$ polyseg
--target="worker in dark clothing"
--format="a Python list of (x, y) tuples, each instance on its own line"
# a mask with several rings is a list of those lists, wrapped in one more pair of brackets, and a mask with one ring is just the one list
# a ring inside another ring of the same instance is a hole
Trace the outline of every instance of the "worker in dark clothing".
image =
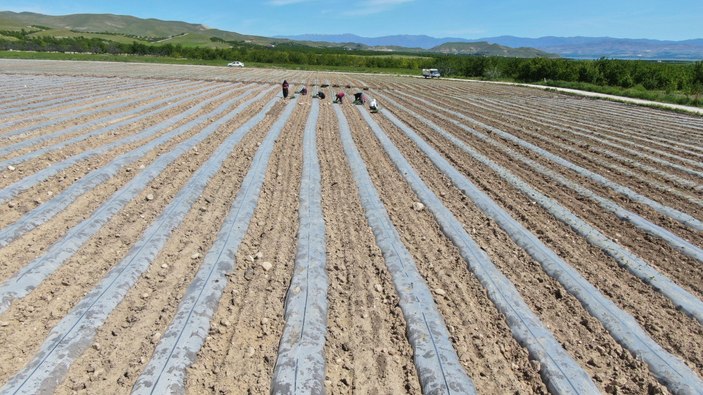
[(286, 99), (288, 95), (289, 91), (289, 85), (287, 81), (285, 79), (282, 84), (282, 90), (283, 98)]
[(359, 92), (354, 94), (354, 104), (358, 105), (362, 105), (364, 104), (364, 100), (363, 93)]
[(324, 92), (320, 91), (315, 95), (320, 99), (325, 99), (326, 95), (325, 96)]

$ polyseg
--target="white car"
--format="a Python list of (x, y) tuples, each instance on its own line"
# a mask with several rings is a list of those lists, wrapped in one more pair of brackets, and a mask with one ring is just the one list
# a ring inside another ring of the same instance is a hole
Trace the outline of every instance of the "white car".
[(244, 64), (242, 62), (238, 61), (234, 61), (227, 64), (228, 67), (244, 67)]

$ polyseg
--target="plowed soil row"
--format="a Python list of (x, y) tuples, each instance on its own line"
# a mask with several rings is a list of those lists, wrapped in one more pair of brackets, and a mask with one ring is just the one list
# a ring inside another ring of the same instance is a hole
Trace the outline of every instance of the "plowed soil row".
[(366, 221), (349, 165), (344, 156), (339, 134), (338, 121), (331, 105), (322, 102), (318, 124), (318, 146), (325, 148), (319, 150), (322, 178), (323, 208), (326, 225), (329, 285), (328, 297), (329, 303), (328, 335), (325, 354), (328, 365), (326, 389), (331, 393), (348, 393), (354, 390), (371, 394), (418, 392), (420, 387), (415, 367), (408, 356), (412, 355), (412, 350), (405, 336), (406, 330), (397, 294), (393, 291), (391, 278), (370, 228)]
[[(498, 101), (492, 96), (467, 95), (466, 90), (455, 86), (452, 90), (442, 92), (436, 91), (437, 96), (449, 97), (466, 105), (477, 108), (480, 113), (490, 114), (492, 118), (519, 122), (520, 118), (516, 118), (510, 115), (516, 114), (527, 117), (529, 121), (538, 121), (537, 126), (530, 122), (526, 123), (539, 133), (555, 131), (554, 138), (567, 140), (572, 132), (569, 127), (572, 125), (588, 129), (593, 128), (607, 135), (612, 134), (611, 129), (618, 128), (617, 124), (613, 124), (611, 119), (601, 121), (592, 119), (587, 113), (579, 108), (561, 108), (563, 102), (576, 101), (589, 103), (587, 99), (573, 98), (564, 98), (555, 100), (550, 96), (543, 97), (539, 100), (512, 100), (506, 99)], [(636, 132), (649, 126), (648, 122), (643, 119)], [(542, 122), (555, 125), (553, 127), (543, 128)], [(574, 132), (584, 134), (583, 130), (572, 129)], [(630, 142), (619, 142), (619, 144), (626, 145)], [(635, 130), (629, 133), (634, 136)], [(585, 138), (574, 136), (581, 140)], [(639, 143), (636, 147), (643, 147)]]
[[(245, 115), (227, 124), (222, 132), (214, 134), (196, 149), (177, 161), (148, 185), (144, 191), (105, 226), (70, 260), (27, 297), (16, 302), (0, 319), (9, 324), (2, 329), (7, 331), (6, 336), (0, 336), (0, 342), (12, 364), (3, 364), (0, 378), (7, 380), (7, 367), (20, 368), (31, 357), (48, 332), (64, 314), (84, 296), (85, 290), (91, 289), (108, 270), (121, 259), (168, 202), (182, 186), (195, 169), (206, 160), (227, 134), (227, 130), (233, 130), (249, 117)], [(14, 242), (2, 250), (4, 262), (13, 263), (3, 266), (3, 274), (13, 274), (22, 265), (33, 258), (63, 234), (64, 230), (82, 220), (131, 177), (133, 171), (124, 171), (89, 194), (82, 196), (73, 204), (53, 219)], [(173, 146), (174, 142), (161, 149), (146, 156), (141, 163), (147, 165), (161, 152), (168, 150), (168, 146)], [(31, 323), (31, 336), (27, 336), (27, 328), (21, 329)], [(249, 109), (249, 116), (254, 113), (255, 109)], [(147, 195), (153, 195), (153, 200), (147, 199)], [(189, 133), (196, 133), (201, 129), (195, 129)], [(257, 140), (253, 139), (251, 144), (255, 145)], [(107, 351), (115, 351), (110, 346)], [(128, 323), (135, 319), (127, 318)], [(135, 338), (129, 337), (128, 342)]]
[[(473, 128), (490, 136), (505, 145), (577, 182), (605, 197), (609, 197), (625, 208), (636, 213), (661, 226), (670, 230), (691, 241), (702, 243), (701, 235), (677, 222), (661, 215), (648, 206), (632, 201), (593, 181), (555, 164), (528, 149), (521, 147), (492, 134), (490, 130), (484, 130), (477, 127)], [(630, 187), (644, 195), (659, 202), (666, 202), (667, 206), (672, 207), (698, 218), (703, 216), (700, 207), (670, 194), (666, 194), (646, 184), (637, 182), (628, 177), (605, 171), (601, 167), (602, 163), (595, 163), (588, 158), (588, 150), (583, 148), (578, 149), (578, 155), (564, 150), (554, 150), (544, 141), (537, 140), (532, 142), (575, 164), (599, 174), (604, 175), (609, 179), (617, 184)], [(441, 119), (461, 120), (440, 111), (436, 112), (431, 111), (421, 103), (409, 100), (404, 96), (395, 96), (399, 103), (413, 104), (412, 109), (425, 116), (435, 120), (448, 128), (459, 129), (455, 126)], [(471, 111), (468, 116), (509, 133), (519, 138), (524, 139), (523, 129), (514, 125), (514, 121), (507, 122), (494, 119), (476, 111)], [(467, 111), (459, 102), (446, 100), (436, 101), (446, 108), (457, 112)], [(464, 131), (457, 131), (457, 136), (464, 136), (474, 142), (471, 144), (481, 150), (487, 150), (491, 149), (487, 144), (478, 142)], [(504, 154), (494, 153), (487, 156), (501, 158)], [(529, 173), (534, 171), (530, 168), (525, 168)], [(683, 191), (691, 194), (695, 191)], [(515, 163), (513, 166), (523, 165)], [(631, 170), (638, 172), (637, 168)], [(552, 194), (548, 189), (547, 194)]]
[[(615, 146), (611, 143), (598, 139), (589, 139), (582, 136), (583, 132), (576, 130), (571, 131), (560, 128), (551, 127), (547, 125), (540, 124), (532, 130), (524, 128), (533, 125), (534, 121), (523, 122), (520, 118), (510, 116), (503, 109), (491, 110), (482, 105), (470, 103), (486, 113), (481, 115), (496, 121), (505, 122), (509, 119), (513, 125), (507, 125), (521, 131), (522, 138), (540, 145), (544, 145), (544, 141), (559, 142), (570, 149), (585, 152), (583, 160), (592, 162), (591, 167), (602, 162), (611, 162), (626, 166), (637, 160), (637, 165), (661, 167), (663, 171), (694, 183), (698, 181), (698, 177), (686, 173), (672, 165), (667, 165), (664, 161), (676, 164), (683, 165), (669, 158), (661, 157), (662, 163), (658, 163), (655, 159), (661, 159), (655, 155), (647, 155), (641, 151), (633, 152), (631, 147)], [(632, 167), (637, 173), (645, 173), (641, 168)], [(669, 178), (661, 175), (664, 182)], [(470, 102), (462, 100), (463, 104)]]
[[(579, 270), (604, 293), (635, 317), (640, 323), (659, 343), (688, 360), (695, 361), (694, 366), (702, 366), (703, 348), (703, 332), (698, 322), (686, 316), (654, 289), (632, 275), (597, 248), (590, 245), (566, 225), (557, 221), (504, 181), (478, 163), (469, 159), (466, 154), (433, 133), (424, 131), (422, 124), (410, 122), (414, 130), (419, 131), (427, 141), (431, 141), (439, 151), (444, 153), (467, 177), (489, 192), (492, 198), (510, 211), (513, 217), (522, 221), (525, 226), (539, 236), (546, 244)], [(510, 270), (516, 270), (522, 278), (513, 280), (516, 285), (526, 280), (525, 291), (531, 294), (540, 290), (535, 284), (545, 284), (543, 279), (532, 280), (523, 278), (535, 270), (534, 262), (531, 268), (520, 269), (518, 265), (510, 264)], [(397, 141), (397, 145), (404, 148), (417, 169), (428, 166), (426, 156), (412, 156), (412, 143), (396, 131), (392, 135)], [(562, 316), (553, 306), (550, 312), (559, 318), (552, 326), (576, 317), (576, 322), (566, 325), (572, 331), (580, 325), (590, 326), (582, 317)], [(551, 296), (561, 300), (563, 289), (559, 290), (557, 285), (547, 282), (546, 293), (537, 298), (542, 306)], [(466, 227), (473, 230), (481, 224), (468, 222), (471, 215), (463, 205), (457, 205), (453, 212), (457, 217), (467, 218)], [(441, 185), (442, 174), (435, 170), (426, 172), (425, 179), (436, 185)], [(682, 335), (686, 333), (697, 333), (691, 340), (684, 336), (678, 340), (673, 339), (669, 334), (680, 331)], [(487, 252), (506, 243), (504, 238), (502, 242), (490, 241), (486, 243)], [(607, 348), (591, 343), (586, 346), (591, 351)], [(693, 292), (700, 297), (699, 284), (693, 283)], [(461, 200), (461, 193), (453, 199), (446, 199), (449, 203)], [(657, 308), (640, 308), (652, 302)], [(504, 262), (508, 259), (502, 258), (495, 261)], [(690, 270), (699, 270), (694, 264)], [(643, 255), (649, 261), (651, 256)], [(590, 359), (593, 354), (586, 352)], [(394, 130), (389, 126), (386, 130)], [(490, 230), (495, 233), (500, 230)], [(684, 283), (688, 280), (682, 277)], [(671, 268), (674, 273), (679, 272)]]
[[(162, 252), (152, 264), (141, 280), (134, 286), (123, 302), (98, 332), (94, 343), (102, 346), (91, 348), (77, 361), (69, 372), (68, 381), (62, 391), (69, 393), (76, 388), (86, 388), (89, 393), (128, 392), (153, 352), (158, 340), (154, 338), (155, 334), (163, 334), (175, 313), (179, 302), (201, 263), (204, 256), (214, 242), (216, 231), (222, 224), (259, 143), (282, 108), (280, 104), (270, 111), (270, 118), (255, 127), (234, 150), (215, 177), (209, 183), (201, 197), (193, 207), (180, 227), (175, 230)], [(209, 144), (199, 149), (199, 161), (207, 158), (207, 152), (217, 146)], [(223, 137), (233, 132), (245, 119), (223, 128)], [(190, 165), (185, 171), (188, 176), (195, 168)], [(168, 185), (168, 189), (176, 192), (177, 187)], [(214, 331), (225, 326), (214, 326)], [(179, 165), (174, 171), (183, 170)], [(246, 115), (252, 116), (253, 110)]]
[[(635, 147), (650, 147), (662, 151), (667, 151), (672, 154), (687, 156), (692, 154), (694, 158), (699, 158), (702, 154), (692, 152), (694, 147), (688, 146), (688, 150), (682, 152), (677, 146), (677, 142), (667, 141), (666, 139), (648, 131), (639, 135), (635, 133), (628, 133), (620, 128), (614, 128), (610, 125), (597, 122), (587, 115), (576, 111), (569, 112), (567, 117), (564, 111), (559, 112), (542, 110), (540, 111), (532, 106), (522, 106), (519, 104), (513, 103), (510, 109), (511, 111), (509, 115), (516, 115), (541, 122), (561, 126), (575, 126), (590, 132), (595, 136), (615, 141), (621, 144), (629, 144)], [(486, 103), (498, 107), (499, 103), (492, 100), (487, 100)], [(627, 142), (624, 137), (631, 139)]]
[[(363, 88), (379, 99), (383, 111), (370, 115), (497, 268), (511, 281), (530, 309), (603, 393), (670, 393), (640, 357), (622, 346), (592, 314), (441, 171), (423, 151), (383, 114), (387, 111), (398, 117), (466, 177), (637, 322), (653, 340), (689, 367), (698, 381), (703, 377), (703, 327), (680, 311), (655, 288), (643, 282), (495, 173), (445, 138), (419, 117), (424, 117), (529, 183), (700, 299), (703, 295), (703, 273), (700, 263), (550, 179), (495, 146), (468, 133), (452, 121), (472, 126), (465, 120), (426, 105), (426, 100), (551, 150), (556, 140), (570, 148), (554, 153), (664, 204), (701, 219), (700, 206), (648, 185), (644, 180), (668, 181), (586, 147), (612, 150), (634, 161), (695, 181), (691, 175), (608, 146), (606, 142), (638, 135), (621, 146), (635, 149), (644, 145), (686, 158), (696, 158), (676, 147), (699, 145), (697, 118), (615, 103), (576, 99), (551, 92), (500, 85), (372, 75), (217, 67), (71, 62), (1, 60), (0, 84), (16, 77), (23, 87), (8, 82), (8, 92), (23, 92), (35, 105), (63, 98), (59, 90), (42, 95), (41, 90), (60, 80), (76, 98), (91, 96), (77, 81), (89, 76), (92, 84), (147, 84), (137, 91), (149, 96), (168, 87), (188, 93), (209, 85), (210, 95), (193, 95), (183, 105), (0, 171), (2, 189), (53, 164), (171, 119), (175, 123), (167, 129), (73, 165), (0, 205), (0, 229), (16, 223), (35, 208), (54, 204), (52, 198), (114, 159), (252, 89), (220, 115), (206, 120), (153, 150), (71, 203), (55, 216), (0, 249), (0, 282), (10, 278), (91, 214), (146, 167), (247, 100), (287, 78), (294, 90), (305, 84), (312, 94), (326, 84), (316, 127), (326, 239), (328, 294), (309, 296), (328, 300), (324, 387), (331, 394), (420, 394), (422, 388), (398, 292), (366, 215), (340, 136), (339, 120), (330, 99), (339, 90), (350, 96)], [(252, 220), (245, 232), (202, 347), (185, 373), (186, 393), (270, 393), (279, 344), (285, 323), (284, 311), (296, 257), (303, 155), (303, 133), (314, 98), (308, 95), (281, 101), (278, 89), (258, 100), (168, 166), (54, 272), (26, 296), (16, 299), (0, 317), (0, 387), (5, 385), (33, 360), (52, 330), (124, 257), (218, 147), (275, 97), (273, 107), (232, 150), (181, 223), (168, 236), (162, 249), (89, 341), (90, 346), (77, 355), (52, 389), (53, 393), (129, 393), (154, 354), (230, 211), (262, 142), (289, 105), (294, 110), (275, 142)], [(340, 108), (384, 208), (432, 295), (460, 362), (480, 393), (549, 393), (547, 372), (514, 337), (510, 326), (456, 247), (395, 165), (359, 111), (369, 111), (346, 100)], [(703, 249), (702, 234), (494, 134), (486, 128), (474, 127), (480, 133), (673, 232)], [(40, 136), (91, 120), (77, 112), (74, 120), (44, 127), (31, 134)], [(656, 137), (677, 139), (682, 145), (653, 144), (641, 132), (656, 130)], [(29, 125), (44, 122), (42, 105), (28, 108)], [(224, 92), (224, 96), (187, 118), (182, 112)], [(121, 115), (141, 101), (128, 96), (134, 88), (116, 91), (134, 104), (109, 114)], [(609, 170), (603, 163), (619, 165), (640, 176), (633, 178)], [(593, 128), (604, 136), (579, 136), (577, 128)], [(700, 191), (671, 186), (700, 199)], [(61, 110), (73, 114), (68, 100)], [(649, 113), (657, 126), (646, 125)], [(47, 141), (25, 152), (53, 144)]]
[[(110, 196), (131, 179), (141, 169), (147, 166), (162, 153), (166, 152), (180, 142), (201, 131), (210, 120), (192, 129), (154, 150), (124, 169), (115, 177), (97, 187), (90, 194), (81, 196), (65, 210), (51, 220), (45, 225), (23, 235), (14, 242), (0, 252), (0, 259), (8, 263), (0, 269), (0, 278), (5, 279), (11, 274), (15, 272), (28, 260), (34, 259), (39, 253), (62, 236), (65, 230), (83, 220)], [(53, 196), (97, 167), (92, 167), (104, 161), (99, 157), (95, 157), (76, 165), (19, 195), (9, 203), (0, 207), (4, 225), (11, 223)], [(194, 150), (192, 157), (204, 160), (207, 156)], [(233, 122), (243, 122), (243, 118), (238, 118)], [(256, 111), (256, 108), (250, 108), (249, 113)]]
[(413, 203), (419, 201), (412, 190), (406, 185), (375, 140), (354, 108), (345, 111), (363, 158), (392, 220), (431, 290), (446, 290), (436, 296), (435, 302), (444, 316), (461, 360), (479, 388), (488, 392), (501, 393), (530, 390), (545, 392), (544, 386), (531, 364), (526, 353), (511, 336), (508, 325), (485, 295), (479, 282), (468, 270), (456, 247), (443, 235), (433, 217), (426, 211), (416, 212), (413, 208)]
[[(99, 148), (128, 137), (133, 136), (161, 123), (168, 120), (173, 119), (204, 99), (206, 96), (201, 95), (192, 98), (175, 107), (163, 112), (156, 113), (152, 111), (146, 113), (146, 117), (135, 121), (109, 132), (90, 137), (57, 149), (53, 149), (36, 157), (25, 160), (13, 166), (15, 171), (4, 171), (0, 184), (4, 187), (11, 185), (36, 172), (89, 150)], [(62, 172), (65, 177), (81, 178), (90, 170), (100, 168), (115, 158), (136, 148), (190, 121), (215, 108), (234, 95), (225, 97), (205, 107), (197, 113), (189, 117), (184, 117), (168, 127), (159, 129), (157, 133), (151, 133), (135, 142), (121, 145), (99, 155), (94, 155), (67, 169)], [(27, 149), (28, 153), (35, 152), (39, 147), (33, 146)], [(83, 172), (72, 169), (79, 166), (83, 167)], [(214, 91), (216, 95), (224, 93), (224, 89), (219, 91)], [(39, 194), (30, 192), (30, 196), (42, 196)], [(96, 126), (96, 131), (100, 130), (100, 126)], [(239, 95), (244, 91), (237, 91)], [(56, 194), (58, 190), (51, 191)], [(18, 200), (22, 199), (18, 195)]]
[[(535, 174), (533, 169), (522, 165), (499, 151), (475, 138), (471, 137), (452, 123), (446, 122), (446, 118), (425, 110), (419, 105), (408, 105), (412, 110), (438, 123), (447, 131), (455, 135), (493, 160), (529, 182), (544, 194), (556, 200), (615, 240), (656, 266), (681, 284), (685, 284), (691, 291), (700, 296), (703, 291), (699, 279), (702, 274), (700, 263), (676, 251), (663, 241), (635, 228), (629, 224), (623, 222), (613, 215), (594, 207), (595, 203), (585, 199), (569, 189), (555, 187), (553, 180)], [(567, 176), (603, 196), (615, 198), (617, 203), (648, 219), (654, 220), (657, 224), (673, 230), (681, 230), (691, 237), (699, 246), (702, 242), (700, 235), (680, 224), (655, 212), (650, 208), (613, 194), (610, 190), (582, 177), (561, 169), (549, 161), (541, 160), (542, 164)], [(500, 191), (505, 189), (486, 182), (484, 178), (472, 175), (476, 169), (481, 169), (484, 165), (472, 164), (466, 166), (468, 175), (485, 186), (487, 191)], [(418, 121), (412, 124), (415, 130), (424, 130)], [(456, 158), (462, 158), (467, 155), (457, 151)], [(528, 151), (522, 153), (540, 160)], [(506, 205), (513, 206), (512, 201), (508, 199)], [(519, 216), (529, 218), (526, 214)], [(617, 182), (619, 178), (612, 178)], [(622, 224), (614, 227), (613, 224)], [(657, 194), (660, 198), (665, 196)], [(697, 272), (695, 276), (690, 275)]]

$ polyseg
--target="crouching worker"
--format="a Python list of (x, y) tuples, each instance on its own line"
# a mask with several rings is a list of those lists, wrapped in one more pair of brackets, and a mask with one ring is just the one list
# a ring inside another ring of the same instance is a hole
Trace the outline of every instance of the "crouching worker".
[(355, 98), (353, 103), (356, 105), (363, 105), (365, 100), (364, 101), (363, 93), (359, 92), (354, 94), (354, 98)]
[(372, 99), (371, 103), (370, 101), (370, 106), (369, 106), (371, 114), (372, 113), (377, 113), (378, 111), (378, 105), (376, 99)]
[(300, 94), (303, 95), (307, 95), (307, 88), (303, 86), (300, 90), (301, 91), (295, 92)]
[(337, 103), (342, 104), (345, 94), (344, 92), (340, 92), (336, 94), (335, 98), (334, 103)]
[(325, 96), (324, 92), (320, 91), (313, 97), (316, 97), (320, 99), (325, 99), (326, 95)]

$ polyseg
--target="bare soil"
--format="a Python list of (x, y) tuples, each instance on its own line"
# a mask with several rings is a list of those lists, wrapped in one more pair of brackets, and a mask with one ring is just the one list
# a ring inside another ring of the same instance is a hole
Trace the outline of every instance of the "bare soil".
[[(687, 188), (667, 180), (666, 173), (701, 186), (703, 178), (661, 162), (654, 149), (667, 153), (666, 161), (699, 171), (703, 125), (699, 117), (512, 86), (387, 76), (277, 70), (131, 64), (2, 60), (0, 103), (25, 102), (7, 113), (7, 121), (27, 119), (0, 131), (0, 148), (96, 119), (73, 107), (92, 97), (107, 101), (101, 82), (116, 90), (111, 96), (129, 105), (101, 114), (129, 120), (129, 110), (147, 104), (138, 98), (155, 95), (154, 100), (208, 86), (208, 95), (190, 95), (182, 105), (0, 170), (0, 188), (6, 188), (73, 156), (139, 132), (166, 120), (176, 121), (170, 128), (82, 161), (30, 187), (0, 205), (0, 230), (24, 219), (34, 208), (55, 204), (55, 197), (96, 169), (179, 126), (204, 115), (250, 88), (256, 90), (230, 108), (287, 79), (295, 90), (304, 83), (312, 94), (328, 83), (316, 127), (326, 239), (328, 287), (328, 308), (324, 355), (326, 362), (324, 387), (329, 394), (421, 394), (421, 385), (398, 295), (367, 218), (341, 142), (337, 116), (330, 98), (338, 91), (380, 93), (400, 103), (405, 109), (380, 101), (382, 109), (394, 113), (465, 176), (636, 321), (665, 350), (684, 362), (699, 378), (703, 376), (703, 328), (657, 290), (636, 277), (488, 168), (432, 129), (416, 116), (425, 117), (544, 193), (700, 299), (703, 295), (702, 264), (603, 209), (595, 202), (561, 186), (495, 146), (465, 132), (451, 121), (467, 122), (423, 104), (423, 99), (526, 140), (656, 201), (703, 220), (703, 188)], [(99, 328), (53, 391), (60, 394), (128, 393), (146, 366), (230, 210), (259, 146), (287, 104), (276, 90), (257, 101), (187, 153), (175, 160), (56, 270), (26, 296), (14, 301), (0, 316), (0, 386), (6, 383), (32, 361), (57, 323), (120, 262), (193, 175), (225, 139), (277, 96), (275, 107), (236, 146), (149, 267)], [(314, 97), (297, 95), (292, 114), (275, 143), (254, 215), (245, 233), (205, 342), (186, 374), (186, 393), (238, 394), (270, 392), (284, 320), (284, 306), (295, 263), (304, 129)], [(341, 106), (370, 177), (395, 228), (434, 297), (460, 362), (480, 393), (549, 393), (538, 362), (516, 341), (507, 322), (430, 212), (413, 206), (420, 201), (349, 99)], [(531, 309), (605, 394), (670, 393), (641, 359), (622, 347), (595, 317), (460, 191), (405, 134), (380, 113), (372, 116), (430, 188), (517, 289)], [(0, 249), (0, 281), (5, 282), (58, 241), (155, 160), (217, 119), (207, 116), (198, 125), (149, 152), (48, 219)], [(703, 248), (703, 234), (477, 126), (480, 133)], [(67, 138), (108, 127), (101, 123), (76, 134), (57, 137), (8, 154), (4, 160), (52, 146)], [(228, 94), (186, 118), (182, 112), (223, 92)], [(48, 125), (46, 114), (74, 115), (71, 120)], [(10, 136), (18, 128), (29, 128), (26, 134)], [(47, 89), (61, 82), (67, 89)], [(657, 175), (639, 166), (657, 168)]]

